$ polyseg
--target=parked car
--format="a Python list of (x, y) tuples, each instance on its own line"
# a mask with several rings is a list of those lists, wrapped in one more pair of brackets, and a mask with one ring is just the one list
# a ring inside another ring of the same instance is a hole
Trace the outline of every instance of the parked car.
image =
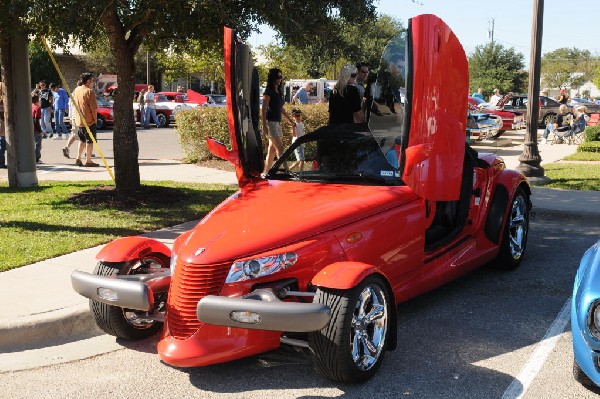
[(208, 106), (225, 107), (227, 103), (227, 100), (225, 95), (217, 94), (208, 94), (204, 95), (209, 98), (208, 99), (206, 103), (202, 104), (202, 106)]
[(97, 95), (97, 102), (98, 106), (97, 113), (97, 119), (96, 128), (99, 130), (106, 128), (108, 126), (113, 126), (114, 124), (113, 106), (109, 103), (103, 98)]
[(498, 116), (503, 120), (503, 125), (495, 137), (500, 137), (506, 130), (517, 130), (525, 128), (525, 124), (523, 115), (497, 109), (495, 105), (488, 103), (481, 99), (470, 96), (468, 98), (469, 110), (474, 113), (483, 112)]
[[(504, 270), (517, 269), (525, 255), (531, 206), (530, 187), (522, 173), (506, 169), (503, 160), (494, 154), (479, 155), (465, 143), (469, 63), (457, 37), (442, 20), (431, 14), (410, 18), (407, 27), (388, 48), (406, 49), (407, 102), (394, 104), (396, 113), (388, 113), (365, 124), (326, 125), (297, 139), (263, 177), (264, 158), (259, 128), (259, 83), (250, 48), (238, 41), (235, 31), (224, 28), (225, 74), (230, 148), (219, 140), (206, 139), (212, 153), (235, 164), (240, 189), (214, 209), (193, 228), (176, 239), (171, 250), (159, 241), (143, 237), (124, 237), (107, 244), (97, 255), (98, 263), (94, 273), (73, 272), (73, 289), (90, 299), (90, 309), (99, 327), (109, 334), (128, 339), (144, 338), (162, 330), (157, 346), (161, 359), (177, 367), (193, 367), (225, 362), (278, 348), (281, 344), (308, 347), (317, 369), (331, 380), (356, 383), (370, 379), (382, 363), (385, 352), (397, 347), (397, 304), (439, 286), (491, 261)], [(294, 152), (301, 145), (304, 149), (306, 162), (297, 164)], [(389, 64), (391, 52), (384, 52), (383, 60)], [(436, 102), (429, 101), (430, 93), (438, 93)], [(407, 47), (407, 38), (420, 45)]]
[(600, 104), (597, 104), (592, 101), (589, 100), (584, 98), (571, 98), (571, 101), (567, 104), (573, 108), (576, 108), (582, 105), (586, 106), (587, 110), (587, 114), (589, 114), (600, 113)]
[[(528, 96), (525, 94), (518, 94), (508, 93), (501, 99), (497, 105), (498, 108), (507, 111), (522, 114), (525, 119), (527, 116), (527, 104)], [(539, 127), (545, 127), (548, 123), (552, 123), (559, 112), (559, 108), (561, 104), (557, 101), (546, 96), (539, 96), (539, 107), (540, 105), (538, 123)]]
[[(167, 127), (170, 123), (174, 123), (176, 111), (193, 108), (193, 105), (186, 103), (170, 101), (166, 95), (161, 93), (155, 93), (154, 97), (157, 116), (159, 123), (159, 127)], [(141, 123), (140, 117), (141, 115), (139, 111), (139, 105), (137, 102), (133, 104), (136, 116), (136, 121)]]
[(600, 348), (600, 240), (594, 245), (588, 249), (582, 258), (575, 279), (572, 298), (571, 315), (571, 324), (574, 358), (573, 369), (574, 377), (577, 381), (585, 386), (592, 388), (600, 386), (600, 372), (598, 367)]
[(499, 116), (486, 113), (478, 113), (469, 111), (467, 121), (467, 127), (470, 139), (480, 141), (486, 139), (493, 139), (499, 137), (504, 131), (502, 130), (503, 122)]

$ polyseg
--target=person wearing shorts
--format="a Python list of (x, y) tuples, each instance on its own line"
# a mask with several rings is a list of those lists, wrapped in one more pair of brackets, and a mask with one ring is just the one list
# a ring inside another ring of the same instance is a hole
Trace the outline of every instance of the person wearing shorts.
[(283, 78), (281, 70), (276, 68), (269, 69), (267, 80), (267, 86), (263, 94), (263, 101), (261, 113), (263, 132), (267, 136), (269, 143), (265, 164), (264, 174), (266, 174), (273, 164), (275, 160), (275, 156), (281, 157), (283, 150), (281, 119), (283, 115), (289, 121), (292, 126), (296, 124), (283, 107), (284, 102), (283, 91)]
[[(82, 84), (75, 89), (72, 94), (74, 103), (78, 107), (80, 112), (75, 112), (75, 122), (78, 127), (79, 146), (78, 155), (75, 162), (76, 166), (95, 167), (100, 166), (91, 160), (93, 148), (93, 143), (96, 138), (97, 106), (96, 94), (93, 88), (94, 82), (93, 75), (87, 72), (81, 74), (81, 80)], [(84, 149), (86, 152), (86, 160), (84, 164), (81, 159)], [(88, 127), (90, 133), (94, 137), (93, 141), (88, 132)]]

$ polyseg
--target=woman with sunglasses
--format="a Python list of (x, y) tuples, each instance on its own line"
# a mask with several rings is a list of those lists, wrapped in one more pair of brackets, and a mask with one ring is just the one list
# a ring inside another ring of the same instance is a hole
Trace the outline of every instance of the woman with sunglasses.
[(283, 107), (284, 102), (283, 89), (283, 78), (281, 70), (277, 68), (273, 68), (269, 70), (266, 88), (263, 94), (263, 102), (261, 112), (263, 131), (268, 138), (269, 142), (265, 164), (264, 174), (266, 174), (273, 164), (275, 159), (275, 154), (279, 159), (283, 152), (282, 132), (281, 121), (282, 115), (289, 121), (292, 126), (295, 125), (294, 121), (285, 110)]
[(356, 123), (361, 123), (365, 120), (361, 108), (361, 98), (358, 90), (355, 85), (357, 73), (357, 68), (353, 65), (343, 65), (340, 72), (339, 77), (329, 101), (329, 124)]

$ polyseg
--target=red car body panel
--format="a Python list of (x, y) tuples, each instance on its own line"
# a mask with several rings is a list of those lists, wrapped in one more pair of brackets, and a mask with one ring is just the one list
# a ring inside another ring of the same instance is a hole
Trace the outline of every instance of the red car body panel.
[[(442, 20), (432, 15), (422, 15), (409, 20), (407, 54), (407, 115), (398, 172), (405, 184), (389, 185), (262, 179), (262, 154), (259, 132), (252, 125), (252, 95), (259, 90), (248, 83), (253, 79), (250, 50), (240, 43), (231, 29), (225, 28), (224, 39), (226, 94), (231, 148), (213, 139), (208, 139), (208, 147), (216, 155), (235, 163), (240, 189), (205, 216), (195, 227), (177, 238), (170, 254), (172, 272), (163, 329), (158, 344), (158, 353), (165, 362), (180, 367), (202, 366), (237, 359), (277, 348), (284, 332), (221, 326), (201, 322), (196, 315), (196, 305), (207, 296), (239, 298), (262, 286), (293, 280), (294, 291), (313, 292), (318, 287), (350, 289), (372, 274), (380, 275), (392, 294), (391, 301), (398, 303), (435, 288), (470, 271), (495, 258), (503, 238), (494, 240), (486, 233), (490, 210), (497, 191), (508, 191), (508, 202), (495, 210), (506, 218), (512, 197), (519, 186), (529, 190), (523, 175), (505, 169), (504, 162), (494, 154), (481, 154), (466, 171), (465, 135), (467, 108), (464, 101), (468, 91), (468, 68), (466, 56), (456, 37)], [(436, 204), (459, 200), (465, 211), (465, 222), (455, 234), (428, 247), (427, 233), (436, 216)], [(228, 281), (233, 263), (272, 257), (289, 253), (296, 254), (297, 261), (271, 274)], [(138, 237), (116, 240), (97, 256), (111, 262), (126, 261), (149, 250), (165, 255), (163, 246)], [(292, 295), (282, 301), (298, 302)], [(495, 231), (504, 228), (496, 223)]]
[[(413, 102), (411, 106), (411, 122), (407, 156), (413, 155), (416, 162), (405, 169), (403, 179), (417, 194), (424, 198), (436, 200), (454, 200), (458, 198), (462, 173), (462, 164), (464, 157), (464, 144), (454, 140), (458, 135), (463, 136), (466, 129), (466, 110), (461, 100), (468, 95), (468, 81), (465, 73), (468, 69), (465, 53), (456, 36), (442, 20), (432, 15), (422, 15), (411, 19), (412, 27), (413, 75)], [(438, 134), (438, 129), (442, 126), (448, 131), (443, 135)]]

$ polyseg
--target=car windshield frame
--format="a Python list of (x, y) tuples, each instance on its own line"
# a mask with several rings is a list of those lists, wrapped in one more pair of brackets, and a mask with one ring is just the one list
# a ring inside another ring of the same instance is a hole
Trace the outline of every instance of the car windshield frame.
[[(358, 130), (355, 125), (338, 125), (334, 126), (325, 126), (297, 139), (282, 155), (268, 172), (266, 177), (273, 180), (296, 181), (308, 183), (389, 186), (401, 186), (406, 184), (402, 181), (398, 166), (392, 165), (393, 159), (398, 160), (396, 150), (393, 146), (389, 151), (395, 151), (389, 157), (384, 154), (379, 144), (371, 132), (367, 130)], [(305, 159), (303, 164), (295, 157), (298, 148), (303, 148)]]

